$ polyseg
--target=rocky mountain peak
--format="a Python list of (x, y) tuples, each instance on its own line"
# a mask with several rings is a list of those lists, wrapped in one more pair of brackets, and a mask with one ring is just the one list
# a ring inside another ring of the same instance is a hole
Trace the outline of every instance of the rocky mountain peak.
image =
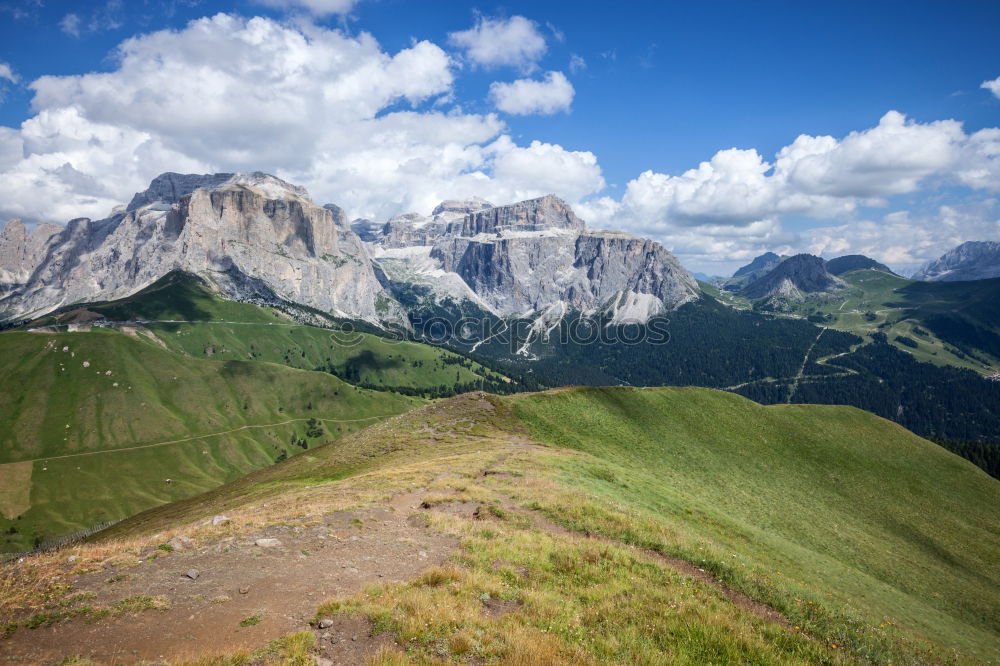
[(442, 202), (432, 211), (431, 216), (437, 216), (446, 213), (456, 213), (462, 215), (466, 215), (488, 209), (493, 208), (493, 204), (486, 200), (480, 197), (471, 197), (471, 198), (459, 200), (446, 200)]
[(479, 234), (500, 234), (507, 231), (518, 232), (533, 232), (560, 229), (578, 232), (584, 231), (586, 227), (584, 222), (576, 216), (571, 207), (558, 197), (550, 194), (538, 198), (495, 207), (470, 214), (463, 219), (460, 230), (449, 228), (449, 232), (456, 231), (463, 236), (475, 236)]
[(751, 262), (735, 271), (732, 277), (736, 278), (753, 273), (757, 272), (770, 266), (777, 265), (783, 259), (778, 255), (772, 252), (767, 252), (752, 260)]
[(786, 259), (765, 275), (747, 285), (741, 292), (749, 298), (777, 297), (798, 300), (805, 294), (836, 291), (848, 287), (844, 281), (828, 272), (824, 260), (819, 257), (808, 254), (799, 254)]
[(125, 211), (132, 211), (142, 207), (162, 204), (164, 208), (179, 202), (185, 196), (199, 189), (218, 190), (233, 186), (242, 186), (257, 190), (268, 199), (280, 199), (295, 198), (309, 200), (308, 192), (302, 187), (293, 185), (274, 176), (262, 172), (201, 174), (182, 174), (167, 172), (155, 177), (146, 190), (135, 194)]
[(403, 321), (402, 309), (384, 294), (365, 248), (338, 206), (321, 207), (309, 200), (306, 190), (262, 172), (226, 174), (162, 174), (135, 196), (127, 209), (102, 220), (73, 220), (47, 246), (26, 251), (24, 241), (0, 243), (0, 280), (8, 285), (0, 289), (0, 321), (41, 314), (64, 303), (122, 298), (176, 270), (198, 274), (216, 285), (222, 293), (235, 298), (267, 296), (303, 304), (339, 316), (363, 319), (373, 322)]
[(933, 281), (960, 281), (986, 279), (1000, 276), (1000, 242), (992, 241), (968, 241), (949, 251), (936, 260), (928, 263), (913, 275), (913, 279)]

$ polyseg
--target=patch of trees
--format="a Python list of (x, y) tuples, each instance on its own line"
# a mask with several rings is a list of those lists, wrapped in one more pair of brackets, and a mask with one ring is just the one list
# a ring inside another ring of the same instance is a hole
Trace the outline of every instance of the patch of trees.
[(1000, 444), (994, 444), (981, 442), (957, 441), (935, 438), (935, 443), (968, 460), (982, 469), (994, 478), (1000, 479)]
[(479, 347), (488, 354), (503, 355), (505, 361), (523, 372), (531, 371), (544, 383), (550, 385), (685, 385), (724, 387), (767, 377), (794, 376), (799, 370), (807, 349), (815, 342), (812, 359), (846, 351), (861, 339), (851, 334), (828, 329), (817, 339), (819, 329), (806, 321), (772, 317), (728, 308), (711, 299), (703, 298), (663, 317), (653, 318), (646, 328), (656, 327), (669, 333), (665, 341), (654, 339), (652, 335), (643, 335), (637, 326), (613, 325), (607, 320), (594, 321), (609, 341), (579, 342), (571, 334), (579, 318), (566, 318), (550, 334), (549, 342), (535, 343), (529, 349), (540, 358), (535, 361), (521, 360), (512, 351), (524, 340)]
[(322, 423), (322, 422), (315, 418), (309, 418), (306, 423), (306, 436), (310, 438), (319, 438), (327, 434)]

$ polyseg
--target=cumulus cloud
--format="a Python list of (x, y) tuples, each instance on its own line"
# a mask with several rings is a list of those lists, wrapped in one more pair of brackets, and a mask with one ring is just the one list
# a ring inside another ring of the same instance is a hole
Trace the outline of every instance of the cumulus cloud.
[(546, 42), (536, 23), (522, 16), (514, 16), (508, 19), (479, 16), (475, 25), (471, 28), (464, 31), (450, 33), (447, 38), (452, 45), (464, 50), (467, 59), (476, 65), (485, 67), (512, 66), (530, 72), (547, 50)]
[(255, 0), (260, 4), (281, 9), (302, 9), (316, 16), (326, 16), (334, 14), (345, 14), (350, 12), (352, 8), (356, 5), (358, 0)]
[(993, 93), (993, 95), (1000, 99), (1000, 77), (995, 79), (982, 82), (980, 87), (988, 90)]
[(907, 120), (903, 114), (891, 110), (883, 116), (877, 127), (851, 133), (840, 141), (828, 136), (815, 137), (803, 135), (778, 152), (775, 176), (787, 182), (791, 190), (803, 193), (857, 198), (878, 197), (914, 191), (922, 180), (934, 173), (940, 173), (953, 166), (966, 138), (960, 122), (947, 120), (922, 124)]
[(549, 71), (543, 80), (519, 79), (509, 83), (495, 82), (490, 85), (490, 98), (499, 110), (514, 115), (528, 115), (535, 114), (550, 115), (562, 111), (568, 113), (575, 93), (573, 86), (562, 72)]
[(554, 191), (572, 202), (604, 188), (605, 184), (596, 156), (592, 152), (568, 151), (558, 145), (534, 141), (527, 147), (517, 147), (509, 137), (502, 136), (490, 147), (494, 154), (493, 175), (497, 181), (510, 189), (510, 193), (497, 201), (512, 201)]
[(223, 14), (194, 21), (181, 31), (161, 31), (128, 39), (119, 46), (113, 71), (75, 76), (45, 76), (32, 82), (34, 115), (19, 127), (0, 130), (0, 214), (64, 221), (77, 216), (101, 217), (165, 170), (203, 172), (263, 169), (307, 187), (317, 201), (338, 203), (354, 215), (381, 219), (405, 210), (428, 212), (442, 199), (476, 194), (501, 202), (553, 192), (572, 200), (604, 187), (594, 155), (550, 144), (517, 145), (507, 136), (505, 124), (493, 114), (472, 114), (434, 104), (453, 94), (454, 62), (438, 45), (423, 41), (390, 55), (368, 34), (350, 36), (305, 22), (289, 25), (263, 18), (248, 19)]
[(1000, 149), (1000, 130), (988, 129), (967, 136), (960, 123), (950, 120), (920, 124), (893, 110), (884, 116), (876, 127), (852, 133), (840, 140), (829, 136), (800, 136), (779, 151), (773, 164), (766, 161), (756, 150), (724, 149), (696, 168), (677, 176), (647, 171), (628, 183), (622, 202), (624, 211), (649, 228), (718, 224), (732, 226), (748, 225), (765, 218), (791, 214), (822, 218), (848, 214), (861, 205), (880, 205), (890, 195), (913, 192), (933, 178), (986, 189), (995, 189)]

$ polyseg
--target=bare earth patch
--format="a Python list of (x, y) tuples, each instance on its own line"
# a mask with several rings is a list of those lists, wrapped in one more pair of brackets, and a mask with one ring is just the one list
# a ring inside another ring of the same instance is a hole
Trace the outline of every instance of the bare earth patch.
[[(388, 505), (328, 514), (320, 524), (279, 526), (210, 543), (195, 543), (195, 549), (166, 553), (158, 550), (155, 559), (122, 570), (108, 568), (77, 577), (74, 590), (88, 594), (87, 605), (107, 605), (135, 596), (165, 597), (168, 608), (87, 623), (79, 618), (33, 629), (20, 628), (8, 639), (0, 642), (0, 663), (53, 663), (68, 655), (80, 655), (99, 662), (130, 663), (165, 660), (175, 661), (207, 654), (257, 649), (270, 640), (308, 627), (319, 604), (327, 598), (350, 595), (369, 583), (400, 582), (414, 578), (425, 569), (443, 564), (458, 544), (456, 539), (433, 532), (407, 516), (420, 505), (421, 493), (410, 493), (394, 497)], [(385, 636), (371, 637), (367, 619), (338, 617), (332, 626), (316, 630), (323, 656), (337, 663), (358, 663), (390, 641)]]

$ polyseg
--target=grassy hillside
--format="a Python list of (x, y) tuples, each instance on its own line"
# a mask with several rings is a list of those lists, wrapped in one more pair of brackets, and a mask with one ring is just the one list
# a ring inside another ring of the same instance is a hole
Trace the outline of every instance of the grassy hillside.
[[(644, 513), (646, 529), (616, 522), (613, 510), (590, 515), (563, 506), (574, 526), (605, 532), (690, 559), (698, 558), (701, 539), (730, 554), (710, 564), (719, 576), (752, 584), (757, 575), (780, 590), (773, 603), (794, 608), (817, 592), (872, 622), (887, 617), (943, 644), (995, 647), (1000, 625), (997, 614), (1000, 579), (994, 566), (1000, 556), (1000, 521), (992, 508), (1000, 507), (1000, 484), (967, 462), (893, 424), (856, 409), (815, 405), (759, 406), (729, 393), (664, 388), (653, 390), (594, 389), (554, 392), (513, 399), (513, 409), (540, 441), (583, 451), (607, 463), (592, 469), (577, 465), (562, 470), (564, 478)], [(664, 542), (655, 522), (662, 520), (692, 541)], [(752, 561), (766, 570), (754, 574)]]
[[(425, 506), (410, 521), (459, 538), (450, 565), (409, 582), (382, 583), (335, 597), (317, 609), (318, 616), (362, 615), (406, 652), (371, 663), (477, 662), (482, 663), (755, 663), (902, 664), (975, 663), (998, 658), (1000, 581), (994, 564), (1000, 559), (1000, 484), (965, 461), (887, 421), (853, 408), (815, 406), (761, 406), (734, 395), (706, 389), (561, 389), (502, 398), (478, 394), (461, 396), (401, 415), (195, 498), (147, 511), (114, 527), (78, 552), (87, 568), (132, 553), (141, 554), (174, 534), (184, 533), (205, 544), (283, 524), (286, 538), (345, 509), (383, 503), (396, 494), (415, 490)], [(44, 557), (19, 575), (46, 585)], [(225, 511), (234, 521), (224, 529), (204, 525), (204, 517)], [(30, 599), (6, 606), (7, 621), (29, 611)], [(483, 611), (486, 599), (511, 609), (501, 615)]]
[[(170, 352), (146, 338), (103, 328), (85, 332), (49, 334), (13, 331), (0, 334), (0, 457), (0, 472), (23, 491), (7, 500), (0, 519), (0, 531), (8, 533), (2, 548), (16, 549), (106, 520), (119, 519), (151, 506), (197, 493), (327, 440), (419, 404), (414, 398), (359, 389), (325, 373), (301, 371), (270, 363), (190, 359)], [(321, 429), (313, 428), (309, 437), (309, 419), (324, 419)]]

